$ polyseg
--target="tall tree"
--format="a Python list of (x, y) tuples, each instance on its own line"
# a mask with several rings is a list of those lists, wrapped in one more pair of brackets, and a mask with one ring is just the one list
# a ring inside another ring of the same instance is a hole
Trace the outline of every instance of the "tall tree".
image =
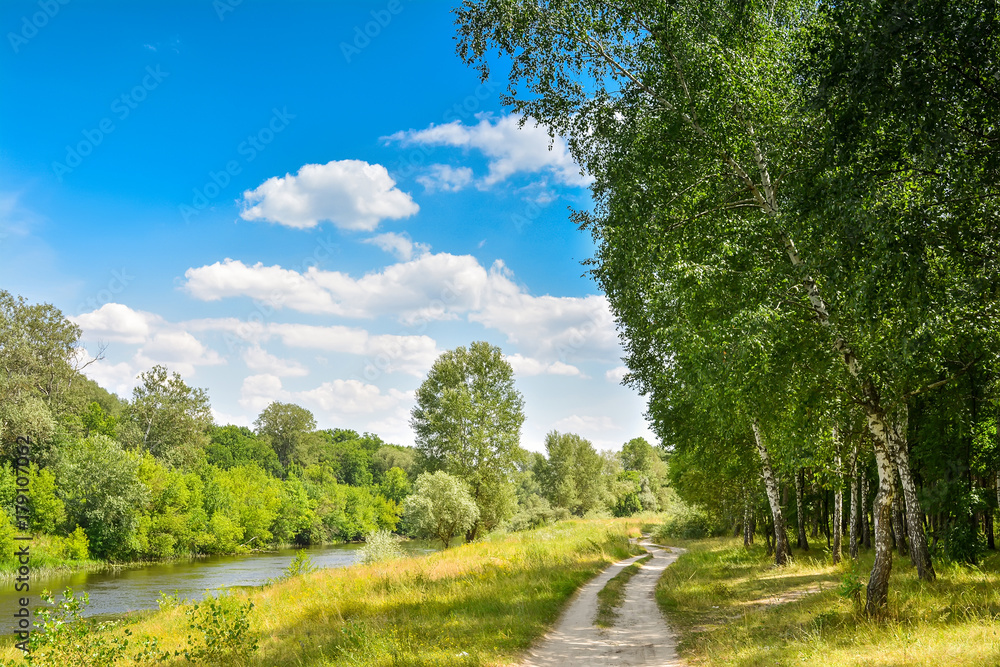
[(190, 464), (202, 451), (209, 441), (208, 430), (213, 424), (208, 396), (205, 390), (188, 386), (177, 372), (171, 373), (163, 365), (156, 365), (150, 370), (140, 374), (139, 383), (133, 390), (132, 400), (126, 409), (127, 418), (137, 427), (141, 447), (159, 458), (176, 465)]
[(253, 424), (258, 435), (268, 438), (282, 465), (287, 468), (290, 463), (297, 460), (307, 436), (316, 429), (315, 418), (309, 410), (294, 404), (274, 401), (260, 413)]
[[(514, 385), (513, 370), (498, 347), (480, 341), (444, 353), (435, 361), (426, 378), (416, 392), (416, 405), (411, 412), (411, 425), (415, 432), (416, 446), (432, 466), (445, 470), (469, 484), (480, 513), (494, 522), (513, 512), (513, 506), (508, 502), (497, 504), (498, 497), (512, 499), (511, 481), (520, 452), (520, 430), (524, 420), (523, 398)], [(481, 515), (467, 532), (468, 540), (475, 539), (484, 523)]]
[[(656, 260), (655, 253), (618, 252), (619, 265), (604, 251), (629, 244), (628, 234), (606, 237), (617, 226), (629, 231), (652, 230), (667, 242), (713, 243), (722, 248), (742, 246), (748, 237), (738, 233), (749, 225), (772, 256), (781, 252), (798, 287), (785, 300), (804, 307), (819, 326), (813, 335), (837, 353), (867, 418), (879, 469), (878, 520), (892, 505), (892, 480), (906, 444), (897, 409), (887, 397), (886, 375), (895, 372), (862, 355), (870, 352), (831, 307), (830, 295), (809, 254), (802, 254), (793, 233), (801, 228), (787, 209), (786, 186), (795, 184), (817, 118), (802, 103), (802, 78), (794, 71), (799, 37), (816, 6), (807, 2), (644, 2), (615, 4), (592, 0), (503, 2), (499, 0), (467, 1), (459, 12), (461, 56), (489, 77), (488, 55), (494, 48), (511, 60), (508, 94), (502, 98), (527, 120), (542, 121), (554, 132), (568, 136), (571, 150), (582, 166), (595, 176), (596, 214), (578, 216), (597, 236), (603, 282), (619, 321), (645, 319), (641, 310), (621, 308), (609, 287), (633, 280), (636, 265)], [(880, 543), (868, 591), (868, 610), (874, 614), (886, 604), (892, 552)], [(934, 578), (928, 557), (917, 563), (923, 578)], [(880, 540), (890, 533), (876, 530)]]

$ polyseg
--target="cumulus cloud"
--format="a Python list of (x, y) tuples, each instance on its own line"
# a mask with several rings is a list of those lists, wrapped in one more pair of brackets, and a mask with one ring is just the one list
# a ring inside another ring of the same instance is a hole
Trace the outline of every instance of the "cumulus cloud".
[(256, 188), (243, 193), (243, 210), (240, 216), (246, 220), (263, 220), (295, 228), (312, 228), (327, 220), (342, 229), (369, 231), (376, 229), (382, 220), (406, 218), (418, 212), (419, 207), (408, 194), (398, 189), (384, 166), (357, 160), (341, 160), (324, 164), (307, 164), (300, 168), (296, 175), (287, 174), (283, 177), (272, 177)]
[(507, 355), (506, 359), (511, 366), (517, 376), (527, 377), (547, 374), (582, 377), (583, 375), (578, 367), (558, 361), (548, 363), (529, 357), (525, 357), (520, 354)]
[(304, 376), (310, 372), (298, 361), (282, 359), (270, 354), (257, 344), (244, 350), (242, 356), (244, 362), (250, 370), (281, 376)]
[(574, 432), (586, 436), (587, 432), (595, 431), (602, 432), (614, 430), (616, 426), (611, 418), (607, 416), (588, 416), (572, 415), (555, 422), (554, 427), (556, 430)]
[[(551, 138), (546, 127), (530, 121), (520, 128), (518, 116), (511, 115), (495, 118), (488, 114), (478, 114), (478, 124), (466, 125), (457, 120), (443, 125), (432, 125), (424, 129), (401, 131), (384, 138), (388, 142), (398, 142), (405, 146), (414, 144), (455, 147), (480, 151), (488, 160), (488, 174), (477, 183), (481, 188), (488, 188), (519, 173), (548, 174), (564, 185), (583, 187), (593, 182), (590, 177), (581, 176), (579, 168), (572, 158), (565, 140), (560, 137)], [(437, 183), (433, 170), (428, 178), (433, 183)]]
[(395, 410), (402, 402), (412, 400), (412, 394), (394, 389), (383, 392), (379, 387), (354, 379), (338, 379), (323, 383), (317, 387), (300, 391), (290, 391), (284, 388), (278, 376), (267, 373), (249, 376), (243, 380), (239, 405), (250, 411), (259, 412), (273, 401), (291, 402), (298, 403), (321, 412), (334, 421), (344, 421), (345, 417)]
[(382, 234), (363, 240), (362, 243), (372, 244), (393, 255), (398, 259), (402, 261), (408, 261), (412, 259), (415, 254), (419, 256), (423, 255), (429, 252), (430, 246), (424, 243), (414, 242), (406, 236), (391, 232)]
[[(545, 373), (573, 374), (571, 367), (551, 366), (556, 360), (568, 365), (575, 359), (607, 361), (610, 353), (619, 353), (616, 328), (605, 296), (572, 297), (533, 296), (517, 284), (510, 270), (499, 259), (487, 270), (474, 257), (427, 253), (409, 261), (397, 263), (357, 278), (338, 271), (323, 271), (313, 267), (304, 273), (260, 264), (248, 266), (234, 259), (186, 271), (186, 290), (203, 301), (243, 295), (261, 301), (276, 309), (287, 308), (308, 313), (320, 313), (357, 318), (394, 317), (407, 324), (463, 317), (506, 334), (508, 341), (518, 346), (520, 353), (549, 365)], [(286, 334), (286, 344), (297, 345), (295, 336), (311, 336), (337, 346), (340, 351), (363, 349), (363, 342), (369, 340), (358, 330), (314, 330), (300, 327)]]
[(454, 167), (444, 164), (434, 164), (429, 167), (428, 172), (415, 179), (429, 192), (439, 191), (450, 192), (456, 192), (465, 188), (473, 182), (473, 172), (471, 168), (465, 167)]
[(238, 260), (229, 260), (187, 270), (184, 288), (194, 297), (206, 301), (239, 296), (252, 298), (276, 309), (288, 308), (302, 312), (327, 314), (358, 318), (368, 318), (392, 314), (407, 322), (419, 317), (426, 319), (451, 319), (455, 312), (462, 312), (474, 306), (488, 279), (487, 271), (472, 257), (440, 253), (424, 255), (357, 278), (338, 271), (323, 271), (311, 266), (305, 273), (259, 263), (249, 266)]
[(135, 355), (134, 362), (139, 368), (148, 368), (158, 364), (162, 364), (184, 376), (193, 375), (197, 366), (206, 366), (224, 364), (225, 360), (216, 351), (209, 348), (187, 331), (164, 331), (154, 333)]
[(604, 374), (607, 380), (616, 384), (620, 384), (628, 370), (625, 366), (618, 366), (609, 370)]
[(127, 343), (140, 343), (146, 341), (155, 327), (162, 323), (162, 318), (152, 313), (137, 311), (118, 303), (106, 303), (96, 310), (69, 318), (81, 328), (86, 336), (107, 341)]

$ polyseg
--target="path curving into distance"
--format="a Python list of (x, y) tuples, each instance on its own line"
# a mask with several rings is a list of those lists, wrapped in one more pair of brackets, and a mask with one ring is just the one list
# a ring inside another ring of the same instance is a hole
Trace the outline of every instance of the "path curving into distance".
[(643, 556), (636, 556), (614, 564), (581, 588), (554, 628), (529, 653), (521, 667), (596, 667), (604, 665), (626, 667), (681, 667), (682, 663), (676, 655), (676, 637), (665, 622), (654, 598), (655, 587), (665, 568), (675, 561), (684, 550), (659, 548), (648, 542), (640, 542), (653, 556), (628, 582), (625, 592), (625, 601), (619, 610), (615, 628), (600, 628), (594, 625), (597, 609), (597, 594), (613, 576)]

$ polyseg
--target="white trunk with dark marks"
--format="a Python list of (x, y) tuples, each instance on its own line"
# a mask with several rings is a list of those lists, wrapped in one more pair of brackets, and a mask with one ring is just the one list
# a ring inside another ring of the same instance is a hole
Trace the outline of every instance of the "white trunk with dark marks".
[(890, 441), (892, 453), (898, 473), (905, 503), (905, 514), (911, 557), (917, 568), (919, 578), (926, 581), (933, 581), (936, 577), (930, 557), (929, 547), (923, 525), (923, 513), (920, 505), (910, 467), (906, 437), (907, 427), (907, 415), (904, 410), (902, 418), (895, 423)]
[(849, 552), (852, 559), (857, 559), (858, 555), (858, 537), (860, 517), (858, 510), (859, 493), (857, 473), (857, 468), (858, 448), (856, 440), (852, 450), (850, 463), (851, 467), (850, 500), (851, 505), (850, 510)]
[[(873, 510), (875, 559), (867, 587), (866, 612), (869, 616), (880, 614), (887, 604), (889, 581), (892, 565), (892, 532), (891, 528), (893, 508), (895, 465), (885, 445), (886, 437), (875, 437), (874, 449), (879, 481), (878, 491), (875, 498)], [(869, 424), (873, 432), (881, 427), (878, 423), (872, 424), (870, 419)]]
[(833, 563), (837, 565), (841, 560), (842, 523), (843, 489), (841, 467), (840, 440), (839, 429), (836, 424), (833, 427), (833, 435), (835, 450), (835, 456), (834, 460), (835, 466), (834, 503), (833, 516), (833, 538), (832, 553)]
[(787, 537), (786, 526), (781, 506), (778, 485), (771, 465), (768, 451), (762, 437), (758, 423), (755, 419), (752, 424), (756, 444), (761, 461), (762, 475), (771, 510), (774, 525), (775, 539), (775, 561), (777, 565), (784, 565), (790, 560), (791, 555)]

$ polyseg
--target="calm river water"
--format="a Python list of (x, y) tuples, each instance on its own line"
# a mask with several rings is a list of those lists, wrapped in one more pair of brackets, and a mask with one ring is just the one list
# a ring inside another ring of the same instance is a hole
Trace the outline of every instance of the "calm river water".
[[(214, 592), (227, 587), (259, 585), (281, 576), (297, 552), (289, 549), (275, 552), (237, 556), (216, 556), (190, 561), (149, 565), (130, 569), (92, 573), (78, 572), (42, 579), (32, 578), (30, 595), (33, 608), (41, 604), (39, 596), (43, 589), (59, 593), (69, 586), (75, 593), (87, 592), (90, 602), (85, 615), (119, 614), (123, 612), (156, 608), (160, 592), (194, 600), (202, 600), (207, 590)], [(347, 567), (360, 561), (362, 545), (349, 544), (305, 549), (317, 568)], [(18, 598), (24, 594), (14, 592), (14, 581), (0, 582), (0, 634), (10, 634), (14, 628), (12, 615), (18, 608)], [(413, 556), (436, 550), (427, 542), (403, 542), (402, 549)]]

